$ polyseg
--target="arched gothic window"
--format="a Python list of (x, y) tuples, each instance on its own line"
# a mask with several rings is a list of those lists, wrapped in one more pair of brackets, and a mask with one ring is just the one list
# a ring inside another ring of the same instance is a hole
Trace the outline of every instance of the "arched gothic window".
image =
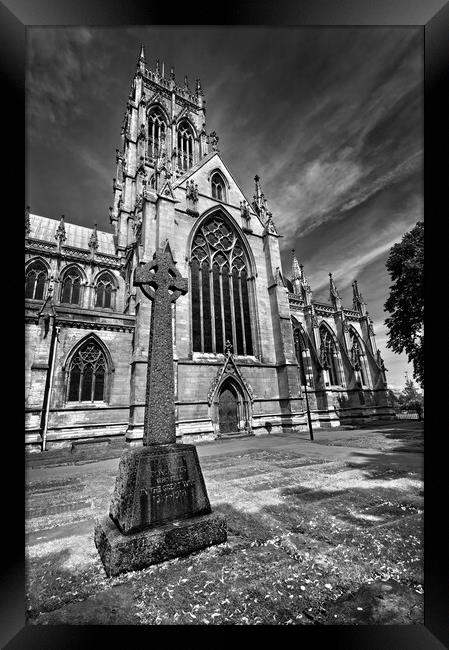
[(341, 381), (338, 360), (338, 355), (334, 340), (329, 330), (325, 327), (320, 327), (320, 334), (321, 343), (320, 350), (320, 361), (323, 368), (328, 371), (330, 385), (340, 385)]
[(187, 122), (182, 122), (178, 127), (178, 168), (182, 171), (188, 170), (193, 164), (193, 142), (194, 144), (193, 134), (191, 128)]
[(294, 329), (293, 333), (295, 352), (300, 371), (301, 383), (302, 386), (312, 386), (312, 380), (313, 374), (309, 349), (305, 342), (305, 338), (299, 327)]
[(47, 270), (44, 264), (40, 261), (36, 261), (29, 266), (26, 272), (25, 295), (26, 298), (38, 300), (43, 300), (47, 278)]
[(254, 355), (253, 348), (250, 305), (251, 285), (249, 267), (240, 238), (223, 219), (214, 215), (206, 221), (197, 232), (192, 244), (191, 263), (192, 334), (193, 342), (193, 351), (203, 352), (224, 353), (227, 340), (233, 345), (233, 353), (241, 355)]
[(107, 368), (105, 357), (99, 345), (95, 341), (89, 340), (75, 353), (69, 366), (67, 402), (105, 401), (105, 397)]
[(116, 289), (114, 281), (108, 273), (105, 273), (101, 275), (96, 284), (95, 301), (95, 307), (114, 309), (115, 307), (115, 293)]
[(166, 123), (162, 111), (156, 107), (148, 114), (148, 156), (153, 159), (157, 158), (162, 143), (162, 139), (166, 136)]
[(71, 268), (64, 274), (61, 291), (61, 303), (74, 304), (80, 305), (81, 300), (81, 281), (82, 281), (80, 273), (76, 268)]
[(212, 197), (220, 201), (225, 201), (226, 199), (225, 189), (225, 185), (223, 180), (220, 174), (216, 173), (212, 175), (211, 181)]
[(351, 327), (349, 332), (351, 341), (350, 357), (352, 365), (355, 371), (360, 373), (360, 377), (362, 385), (367, 385), (367, 375), (365, 363), (365, 357), (360, 339), (356, 331)]

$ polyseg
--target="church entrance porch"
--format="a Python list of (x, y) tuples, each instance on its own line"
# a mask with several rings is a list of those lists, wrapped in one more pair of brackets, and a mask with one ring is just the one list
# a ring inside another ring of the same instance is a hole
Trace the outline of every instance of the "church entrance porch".
[(219, 429), (220, 435), (223, 435), (236, 432), (239, 430), (238, 423), (238, 404), (237, 395), (228, 387), (223, 389), (220, 395), (218, 408), (219, 422)]

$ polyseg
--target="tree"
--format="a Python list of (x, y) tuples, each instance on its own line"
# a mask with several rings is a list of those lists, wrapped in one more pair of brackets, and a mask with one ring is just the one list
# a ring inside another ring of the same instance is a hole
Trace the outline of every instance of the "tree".
[(399, 397), (399, 403), (401, 408), (409, 410), (416, 410), (418, 414), (418, 418), (421, 419), (421, 415), (423, 406), (423, 397), (421, 393), (417, 389), (412, 380), (407, 379), (405, 386), (401, 393)]
[(397, 353), (407, 352), (408, 360), (413, 363), (413, 377), (423, 388), (424, 384), (424, 273), (423, 269), (424, 261), (424, 223), (419, 221), (412, 230), (404, 235), (400, 243), (394, 245), (391, 249), (386, 264), (393, 283), (390, 287), (390, 294), (384, 306), (386, 311), (392, 315), (385, 320), (388, 331), (388, 339), (387, 346)]

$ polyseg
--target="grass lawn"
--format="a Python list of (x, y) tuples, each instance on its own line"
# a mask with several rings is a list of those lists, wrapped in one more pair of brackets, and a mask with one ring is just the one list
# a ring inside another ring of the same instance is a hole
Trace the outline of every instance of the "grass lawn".
[[(397, 432), (395, 445), (388, 426), (372, 432), (329, 432), (316, 442), (327, 446), (323, 457), (307, 455), (300, 444), (280, 447), (246, 449), (228, 454), (224, 444), (220, 453), (200, 459), (213, 511), (225, 514), (228, 524), (228, 542), (195, 554), (114, 578), (107, 578), (93, 541), (93, 520), (107, 512), (118, 463), (110, 460), (97, 472), (92, 464), (79, 465), (76, 472), (45, 470), (45, 477), (27, 481), (26, 530), (27, 619), (30, 624), (395, 624), (423, 623), (423, 480), (421, 464), (406, 462), (422, 450), (422, 423)], [(363, 457), (334, 458), (330, 452), (332, 445), (377, 449), (378, 453)], [(391, 451), (402, 452), (403, 463), (387, 463)]]

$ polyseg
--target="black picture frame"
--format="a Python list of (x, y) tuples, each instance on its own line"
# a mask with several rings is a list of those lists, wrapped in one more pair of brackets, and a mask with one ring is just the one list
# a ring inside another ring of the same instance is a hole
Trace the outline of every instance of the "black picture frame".
[[(99, 0), (47, 0), (43, 3), (24, 0), (4, 0), (0, 5), (0, 59), (5, 117), (3, 121), (3, 197), (4, 243), (8, 248), (23, 237), (21, 217), (25, 203), (24, 180), (24, 76), (27, 27), (33, 25), (164, 25), (173, 24), (294, 26), (371, 25), (423, 26), (425, 41), (425, 207), (428, 224), (426, 243), (431, 250), (426, 262), (426, 291), (444, 301), (446, 292), (434, 293), (438, 277), (444, 280), (445, 241), (438, 235), (448, 215), (443, 192), (447, 184), (447, 126), (449, 86), (449, 4), (441, 0), (337, 0), (264, 0), (204, 5), (151, 3), (141, 0), (113, 1)], [(4, 545), (0, 594), (1, 644), (8, 648), (78, 648), (109, 643), (131, 647), (137, 643), (163, 643), (164, 647), (181, 642), (183, 647), (255, 643), (252, 628), (174, 627), (158, 630), (139, 627), (71, 626), (25, 626), (24, 583), (24, 539), (23, 524), (24, 486), (23, 439), (19, 422), (22, 405), (11, 400), (21, 401), (20, 389), (12, 390), (7, 382), (2, 409), (13, 416), (9, 423), (4, 419), (3, 464), (10, 472), (3, 498), (4, 515), (2, 536)], [(445, 469), (445, 455), (441, 451), (445, 435), (444, 383), (438, 380), (438, 351), (432, 349), (439, 338), (435, 323), (428, 322), (430, 346), (426, 359), (435, 367), (429, 374), (426, 397), (425, 488), (425, 624), (410, 626), (308, 626), (261, 628), (257, 642), (329, 643), (331, 648), (358, 649), (412, 649), (449, 647), (449, 578), (444, 518), (448, 490)], [(22, 386), (21, 368), (17, 358), (17, 349), (21, 349), (21, 329), (11, 326), (17, 292), (3, 283), (5, 308), (10, 318), (2, 319), (8, 330), (4, 335), (8, 368), (19, 367), (17, 386)], [(10, 345), (11, 328), (16, 330), (17, 346)], [(445, 153), (443, 161), (439, 161), (438, 152)]]

